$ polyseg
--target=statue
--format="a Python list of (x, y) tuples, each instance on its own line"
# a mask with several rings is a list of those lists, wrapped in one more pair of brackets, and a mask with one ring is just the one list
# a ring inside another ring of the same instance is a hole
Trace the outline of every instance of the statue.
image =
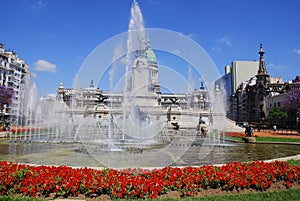
[(253, 131), (253, 129), (251, 125), (245, 125), (245, 131), (246, 137), (252, 137)]
[(205, 137), (207, 136), (208, 130), (206, 126), (204, 119), (203, 121), (201, 114), (199, 117), (199, 122), (197, 126), (197, 130), (196, 128), (197, 131), (201, 131), (202, 136)]
[(97, 100), (95, 100), (95, 103), (98, 104), (104, 103), (105, 100), (109, 98), (105, 96), (104, 96), (101, 94), (97, 94), (96, 96)]
[(172, 125), (174, 130), (179, 130), (179, 124), (177, 120), (176, 122), (176, 117), (173, 117), (173, 121), (172, 119), (171, 124)]

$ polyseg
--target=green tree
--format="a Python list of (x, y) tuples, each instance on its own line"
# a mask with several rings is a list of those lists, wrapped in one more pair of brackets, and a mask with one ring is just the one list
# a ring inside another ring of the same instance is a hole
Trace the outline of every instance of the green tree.
[(270, 111), (269, 110), (268, 117), (269, 123), (276, 124), (280, 125), (282, 127), (284, 122), (285, 122), (288, 116), (286, 112), (282, 111), (280, 107), (278, 106), (273, 107)]

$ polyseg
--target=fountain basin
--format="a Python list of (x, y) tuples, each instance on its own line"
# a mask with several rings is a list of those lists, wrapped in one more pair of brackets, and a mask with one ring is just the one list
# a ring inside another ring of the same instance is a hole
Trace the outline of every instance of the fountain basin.
[[(21, 163), (27, 163), (41, 165), (62, 165), (71, 166), (100, 167), (104, 165), (89, 154), (82, 152), (78, 152), (78, 143), (67, 143), (63, 144), (57, 143), (40, 143), (36, 142), (26, 143), (11, 143), (6, 140), (0, 140), (0, 159), (3, 160)], [(244, 162), (254, 160), (269, 160), (269, 159), (286, 157), (296, 155), (300, 153), (300, 145), (266, 144), (236, 143), (225, 143), (235, 146), (214, 146), (210, 154), (209, 154), (204, 158), (200, 160), (199, 155), (201, 146), (191, 146), (183, 155), (179, 160), (173, 162), (170, 166), (195, 166), (207, 164), (222, 164), (230, 162), (239, 161)], [(178, 151), (187, 149), (186, 147), (180, 146), (174, 146), (174, 149), (178, 150)], [(151, 161), (145, 161), (144, 167), (153, 167)], [(99, 154), (104, 154), (108, 152), (107, 151), (99, 152)], [(116, 150), (114, 154), (119, 154)], [(140, 153), (130, 153), (137, 155)]]

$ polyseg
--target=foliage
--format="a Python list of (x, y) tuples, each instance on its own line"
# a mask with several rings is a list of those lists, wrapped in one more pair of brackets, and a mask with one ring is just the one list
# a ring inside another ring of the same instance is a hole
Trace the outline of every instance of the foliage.
[(290, 111), (297, 111), (298, 108), (300, 108), (300, 88), (299, 88), (295, 90), (291, 90), (288, 94), (284, 100), (281, 104), (281, 106), (282, 110), (287, 112)]
[(292, 159), (290, 160), (288, 160), (287, 163), (292, 166), (300, 166), (300, 160), (296, 160)]
[(3, 107), (5, 104), (8, 105), (11, 103), (13, 95), (13, 90), (5, 87), (6, 86), (0, 86), (0, 109), (3, 109)]
[(273, 107), (269, 112), (268, 117), (269, 120), (277, 120), (275, 121), (283, 120), (287, 118), (287, 113), (281, 110), (282, 109), (278, 106)]
[(26, 196), (0, 196), (0, 201), (42, 201), (42, 199), (38, 199)]
[(300, 166), (291, 166), (287, 163), (277, 161), (268, 163), (257, 161), (249, 163), (234, 162), (218, 167), (209, 165), (197, 167), (185, 167), (183, 168), (169, 167), (154, 170), (136, 169), (117, 170), (106, 168), (102, 170), (97, 170), (86, 168), (80, 168), (74, 169), (70, 167), (62, 166), (58, 167), (52, 166), (32, 166), (2, 161), (0, 164), (0, 196), (20, 194), (25, 196), (38, 197), (49, 197), (47, 196), (62, 197), (77, 196), (82, 193), (87, 197), (96, 197), (102, 195), (108, 195), (112, 198), (157, 198), (158, 196), (174, 190), (179, 192), (184, 196), (189, 196), (196, 195), (201, 191), (205, 189), (221, 189), (226, 191), (235, 189), (240, 190), (244, 189), (265, 190), (277, 182), (283, 182), (288, 189), (294, 183), (300, 183)]

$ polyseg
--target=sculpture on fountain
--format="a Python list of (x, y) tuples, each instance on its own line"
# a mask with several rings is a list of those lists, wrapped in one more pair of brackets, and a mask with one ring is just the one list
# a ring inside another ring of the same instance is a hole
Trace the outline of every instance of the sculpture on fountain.
[[(95, 87), (92, 80), (89, 87), (81, 89), (65, 89), (61, 84), (57, 91), (60, 102), (65, 102), (70, 107), (69, 111), (75, 120), (77, 119), (77, 125), (82, 124), (81, 119), (88, 116), (100, 117), (108, 121), (112, 121), (119, 126), (120, 132), (130, 133), (134, 132), (142, 133), (155, 121), (166, 124), (167, 128), (173, 130), (188, 129), (201, 131), (202, 135), (206, 136), (208, 132), (207, 126), (210, 122), (211, 118), (210, 99), (210, 94), (205, 88), (202, 81), (200, 88), (187, 94), (165, 94), (160, 91), (160, 86), (158, 78), (159, 71), (155, 53), (151, 48), (150, 40), (145, 41), (139, 40), (143, 45), (139, 46), (145, 48), (133, 51), (135, 57), (127, 78), (128, 85), (124, 92), (117, 92), (103, 91)], [(200, 114), (201, 120), (206, 123), (199, 125), (198, 118)], [(128, 120), (136, 126), (128, 126)], [(154, 135), (148, 134), (140, 137), (148, 137)], [(140, 130), (131, 130), (135, 127), (139, 127)], [(127, 125), (123, 125), (125, 121)]]
[[(155, 166), (163, 166), (171, 164), (178, 160), (193, 144), (213, 146), (221, 141), (216, 132), (210, 135), (211, 130), (222, 129), (213, 125), (221, 125), (223, 120), (222, 94), (219, 89), (212, 91), (202, 82), (198, 90), (191, 89), (190, 81), (185, 80), (189, 87), (187, 93), (167, 92), (162, 91), (164, 85), (160, 86), (158, 61), (145, 30), (140, 9), (136, 1), (134, 1), (131, 10), (131, 16), (126, 37), (126, 55), (122, 54), (123, 63), (124, 74), (120, 80), (121, 89), (112, 88), (106, 91), (101, 90), (99, 82), (95, 85), (93, 80), (99, 80), (93, 76), (84, 76), (80, 77), (80, 73), (84, 72), (90, 75), (90, 71), (80, 71), (75, 80), (73, 88), (65, 88), (61, 82), (58, 88), (56, 98), (42, 100), (28, 108), (28, 114), (30, 121), (28, 132), (14, 135), (12, 141), (22, 140), (54, 142), (74, 142), (79, 144), (79, 150), (83, 150), (91, 155), (96, 159), (107, 166), (120, 167), (149, 165), (149, 161)], [(81, 80), (77, 77), (84, 78), (84, 82), (92, 80), (89, 86), (83, 87), (78, 84)], [(206, 147), (201, 153), (201, 157), (207, 155), (211, 149)], [(94, 71), (100, 63), (92, 61)], [(82, 66), (89, 65), (89, 56)], [(118, 60), (114, 58), (107, 58), (113, 62)], [(96, 57), (105, 60), (102, 56), (96, 55)], [(199, 76), (198, 80), (203, 79), (198, 72)], [(110, 82), (114, 77), (110, 74)], [(32, 131), (37, 129), (37, 133)], [(36, 100), (39, 98), (31, 98)]]
[(199, 122), (196, 129), (199, 133), (200, 130), (202, 136), (205, 137), (207, 137), (208, 131), (206, 123), (202, 118), (202, 115), (200, 115), (199, 118)]
[[(152, 126), (156, 127), (160, 124), (166, 125), (166, 129), (177, 130), (181, 130), (185, 129), (196, 130), (198, 126), (198, 117), (201, 116), (208, 126), (211, 122), (211, 107), (210, 92), (206, 90), (202, 82), (201, 86), (198, 90), (190, 91), (186, 94), (166, 93), (161, 92), (160, 85), (158, 77), (159, 69), (155, 52), (152, 49), (144, 27), (140, 8), (135, 0), (131, 10), (131, 19), (129, 25), (127, 44), (128, 52), (126, 56), (126, 63), (125, 82), (123, 90), (118, 92), (112, 91), (102, 91), (100, 88), (95, 86), (93, 80), (89, 86), (85, 88), (65, 88), (61, 82), (57, 90), (57, 100), (52, 99), (42, 100), (37, 104), (31, 104), (27, 111), (28, 123), (30, 121), (29, 130), (33, 130), (33, 128), (43, 129), (47, 129), (49, 133), (45, 139), (54, 135), (56, 139), (66, 139), (64, 136), (67, 132), (70, 140), (72, 136), (77, 136), (76, 131), (80, 126), (86, 117), (93, 117), (102, 121), (113, 122), (114, 125), (118, 125), (119, 131), (123, 136), (128, 135), (136, 135), (138, 132), (140, 136)], [(152, 137), (152, 134), (147, 134), (141, 137)], [(38, 114), (34, 111), (39, 104)], [(47, 111), (41, 111), (47, 107)], [(140, 127), (137, 131), (135, 127)], [(204, 129), (203, 134), (208, 129)], [(154, 131), (160, 130), (155, 128)]]

